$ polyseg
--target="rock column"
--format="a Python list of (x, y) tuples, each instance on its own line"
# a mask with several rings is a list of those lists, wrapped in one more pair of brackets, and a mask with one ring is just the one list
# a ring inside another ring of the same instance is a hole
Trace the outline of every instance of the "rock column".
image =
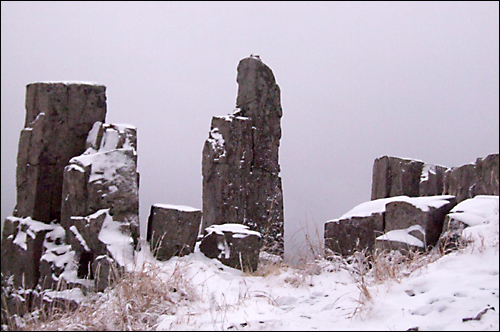
[(216, 224), (234, 223), (247, 225), (253, 230), (260, 232), (263, 237), (263, 246), (268, 252), (283, 255), (283, 196), (278, 155), (281, 132), (280, 122), (282, 115), (280, 96), (280, 90), (271, 69), (256, 57), (249, 57), (241, 60), (238, 66), (237, 81), (239, 85), (235, 112), (227, 116), (213, 118), (209, 136), (204, 145), (203, 156), (203, 228)]
[(106, 105), (105, 86), (75, 83), (33, 83), (27, 85), (25, 126), (20, 135), (19, 147), (17, 161), (17, 204), (13, 215), (17, 217), (31, 217), (36, 220), (46, 223), (56, 220), (60, 220), (63, 177), (64, 168), (72, 157), (82, 154), (86, 148), (85, 144), (88, 132), (96, 121), (104, 121), (106, 114)]

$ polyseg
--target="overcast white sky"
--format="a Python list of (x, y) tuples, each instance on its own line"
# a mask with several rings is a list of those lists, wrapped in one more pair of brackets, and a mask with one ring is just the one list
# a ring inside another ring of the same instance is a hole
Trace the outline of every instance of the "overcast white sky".
[(208, 135), (212, 116), (229, 114), (234, 110), (237, 90), (236, 69), (238, 62), (252, 53), (258, 54), (273, 71), (282, 92), (283, 115), (280, 154), (285, 206), (285, 249), (292, 253), (294, 235), (301, 227), (317, 228), (321, 237), (325, 222), (339, 217), (357, 205), (370, 199), (373, 161), (383, 155), (411, 158), (445, 166), (459, 166), (499, 151), (499, 2), (84, 2), (17, 2), (1, 1), (1, 141), (2, 221), (15, 207), (15, 171), (19, 134), (24, 126), (26, 85), (31, 82), (69, 80), (98, 82), (107, 86), (107, 123), (128, 123), (137, 127), (140, 182), (140, 217), (145, 223), (152, 203), (188, 205), (199, 209), (202, 205), (201, 157), (203, 144)]

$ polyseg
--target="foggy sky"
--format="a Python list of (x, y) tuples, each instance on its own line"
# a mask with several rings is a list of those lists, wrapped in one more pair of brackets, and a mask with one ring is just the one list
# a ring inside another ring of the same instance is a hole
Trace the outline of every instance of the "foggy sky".
[(462, 165), (499, 151), (499, 2), (139, 2), (17, 2), (1, 1), (1, 174), (2, 188), (1, 219), (13, 213), (16, 198), (15, 173), (19, 135), (24, 126), (26, 84), (39, 81), (92, 81), (107, 86), (107, 123), (127, 123), (138, 127), (138, 170), (140, 174), (140, 219), (146, 223), (151, 204), (160, 203), (202, 207), (202, 185), (201, 164), (203, 143), (208, 136), (212, 116), (226, 115), (234, 111), (237, 93), (236, 68), (242, 58), (256, 53), (272, 70), (280, 87), (283, 112), (280, 151), (281, 177), (283, 182), (286, 256), (305, 248), (302, 229), (308, 229), (311, 239), (322, 238), (324, 223), (340, 216), (355, 206), (370, 199), (373, 161), (383, 155), (416, 159), (449, 167)]

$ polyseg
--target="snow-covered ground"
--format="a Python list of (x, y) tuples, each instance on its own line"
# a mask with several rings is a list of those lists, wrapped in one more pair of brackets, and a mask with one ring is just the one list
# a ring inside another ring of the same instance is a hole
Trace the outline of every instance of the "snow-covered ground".
[(372, 270), (356, 273), (358, 265), (342, 263), (340, 259), (315, 261), (300, 268), (285, 267), (277, 268), (265, 276), (251, 275), (223, 265), (215, 259), (208, 259), (198, 250), (187, 256), (173, 258), (166, 262), (157, 262), (146, 249), (138, 255), (138, 267), (148, 262), (165, 272), (165, 278), (180, 269), (198, 296), (197, 301), (186, 301), (173, 312), (161, 315), (156, 330), (407, 330), (411, 328), (421, 330), (499, 330), (499, 229), (498, 196), (493, 196), (487, 205), (484, 199), (469, 200), (454, 209), (457, 213), (475, 214), (474, 224), (464, 230), (464, 235), (474, 241), (466, 247), (441, 257), (420, 257), (420, 261), (432, 260), (429, 264), (424, 264), (419, 268), (407, 266), (399, 271), (399, 275), (384, 277)]
[[(410, 260), (395, 251), (390, 255), (379, 256), (369, 268), (364, 254), (358, 254), (348, 259), (332, 256), (294, 267), (276, 262), (276, 257), (262, 255), (262, 262), (267, 263), (254, 273), (247, 273), (225, 266), (216, 259), (209, 259), (196, 248), (195, 253), (182, 257), (174, 257), (164, 263), (155, 259), (145, 244), (132, 261), (126, 268), (140, 279), (129, 279), (123, 284), (92, 296), (90, 310), (68, 314), (59, 325), (40, 325), (38, 329), (98, 329), (119, 330), (152, 328), (158, 330), (407, 330), (499, 330), (499, 196), (477, 196), (455, 206), (450, 213), (456, 218), (469, 225), (462, 233), (463, 238), (469, 240), (469, 244), (443, 256), (436, 251), (426, 255), (417, 254)], [(88, 299), (76, 288), (66, 293), (73, 299)], [(135, 282), (144, 284), (134, 289)], [(83, 300), (81, 309), (87, 305)]]

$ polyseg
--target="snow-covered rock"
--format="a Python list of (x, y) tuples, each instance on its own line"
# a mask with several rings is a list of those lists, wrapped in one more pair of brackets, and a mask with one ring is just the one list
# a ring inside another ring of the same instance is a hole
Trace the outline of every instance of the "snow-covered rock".
[(237, 224), (223, 224), (221, 225), (213, 225), (205, 229), (199, 248), (204, 255), (210, 258), (216, 258), (224, 264), (237, 269), (244, 270), (256, 271), (258, 266), (259, 254), (262, 244), (261, 234), (255, 231), (250, 230), (248, 226)]

